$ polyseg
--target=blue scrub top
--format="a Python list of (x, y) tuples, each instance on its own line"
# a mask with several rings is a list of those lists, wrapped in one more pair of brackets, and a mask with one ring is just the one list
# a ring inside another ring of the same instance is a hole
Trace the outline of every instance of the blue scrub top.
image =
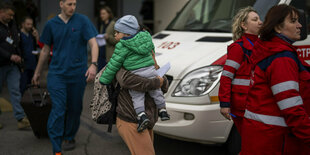
[(53, 74), (66, 76), (70, 77), (75, 76), (80, 76), (85, 74), (87, 69), (87, 44), (89, 40), (97, 35), (98, 33), (96, 29), (89, 19), (84, 15), (75, 13), (69, 20), (67, 24), (62, 21), (59, 16), (57, 16), (48, 21), (44, 28), (41, 37), (39, 41), (50, 46), (53, 45), (53, 54), (51, 62), (49, 66), (49, 74)]
[(35, 47), (34, 46), (34, 40), (35, 38), (30, 34), (26, 34), (22, 32), (20, 33), (21, 41), (21, 45), (23, 53), (24, 61), (24, 68), (27, 69), (31, 70), (35, 70), (37, 64), (37, 60), (36, 55), (32, 54), (32, 50), (33, 51)]

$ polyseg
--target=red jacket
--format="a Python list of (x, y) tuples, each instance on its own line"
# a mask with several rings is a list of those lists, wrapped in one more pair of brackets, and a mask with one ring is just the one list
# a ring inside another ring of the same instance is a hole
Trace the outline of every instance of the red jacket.
[(244, 112), (247, 93), (249, 89), (251, 67), (249, 58), (252, 52), (253, 46), (252, 44), (257, 40), (257, 35), (244, 34), (241, 38), (233, 43), (228, 47), (227, 58), (220, 81), (219, 95), (220, 105), (222, 107), (230, 107), (233, 114), (242, 117)]
[[(51, 48), (50, 51), (50, 55), (48, 63), (50, 63), (52, 58), (53, 52), (53, 45), (49, 48)], [(44, 43), (43, 43), (39, 41), (37, 42), (40, 48), (42, 49), (44, 47)]]
[[(242, 131), (242, 147), (241, 154), (271, 154), (275, 155), (280, 154), (291, 154), (293, 149), (294, 154), (310, 154), (304, 150), (310, 150), (310, 120), (309, 116), (310, 80), (310, 74), (298, 59), (296, 51), (294, 47), (286, 41), (276, 36), (269, 41), (264, 41), (258, 40), (255, 44), (251, 59), (254, 65), (254, 72), (251, 78), (251, 87), (247, 99), (246, 108), (244, 116)], [(305, 151), (303, 153), (299, 151)]]

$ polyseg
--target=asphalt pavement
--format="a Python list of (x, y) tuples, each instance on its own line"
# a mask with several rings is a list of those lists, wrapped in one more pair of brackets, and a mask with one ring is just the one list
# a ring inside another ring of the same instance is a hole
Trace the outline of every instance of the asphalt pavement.
[[(111, 133), (107, 133), (107, 125), (100, 125), (91, 120), (91, 115), (89, 107), (90, 99), (92, 98), (93, 90), (93, 84), (89, 83), (86, 88), (84, 96), (83, 111), (81, 117), (81, 124), (78, 132), (76, 136), (76, 146), (75, 150), (63, 152), (66, 155), (99, 155), (103, 154), (108, 155), (129, 155), (130, 153), (126, 145), (118, 134), (116, 127), (114, 125)], [(4, 87), (0, 95), (0, 106), (2, 110), (2, 114), (0, 116), (0, 123), (2, 123), (4, 127), (0, 131), (0, 155), (52, 155), (52, 146), (48, 138), (43, 138), (39, 139), (35, 137), (31, 129), (27, 130), (17, 130), (17, 123), (13, 115), (12, 109), (9, 102), (9, 94), (6, 88)], [(155, 134), (154, 143), (156, 154), (163, 155), (171, 155), (175, 154), (180, 155), (197, 155), (201, 154), (216, 155), (220, 155), (225, 154), (226, 150), (224, 146), (212, 146), (175, 140), (160, 136)], [(43, 77), (42, 83), (46, 83)]]

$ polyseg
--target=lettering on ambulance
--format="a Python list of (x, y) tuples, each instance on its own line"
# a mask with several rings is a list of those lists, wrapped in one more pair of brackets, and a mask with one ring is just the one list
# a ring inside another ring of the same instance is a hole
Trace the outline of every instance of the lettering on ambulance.
[(308, 46), (294, 46), (298, 49), (296, 50), (297, 52), (299, 57), (304, 60), (310, 60), (310, 45), (306, 45)]
[(160, 46), (159, 44), (158, 48), (166, 49), (165, 48), (169, 49), (169, 50), (174, 48), (179, 45), (180, 45), (180, 42), (171, 42), (165, 41), (167, 42), (163, 42)]

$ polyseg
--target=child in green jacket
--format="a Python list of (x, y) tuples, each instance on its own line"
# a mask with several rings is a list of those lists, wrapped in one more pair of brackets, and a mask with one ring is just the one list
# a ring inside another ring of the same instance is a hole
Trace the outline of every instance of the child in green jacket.
[[(119, 41), (116, 45), (116, 47), (111, 59), (110, 60), (100, 78), (100, 82), (103, 84), (110, 84), (115, 76), (116, 72), (120, 70), (121, 66), (128, 70), (137, 75), (148, 78), (153, 78), (158, 76), (155, 69), (154, 64), (154, 60), (152, 56), (152, 51), (154, 51), (154, 47), (151, 35), (146, 31), (139, 31), (140, 28), (136, 18), (131, 15), (126, 15), (116, 21), (114, 28), (116, 32), (115, 33), (115, 39)], [(144, 102), (145, 92), (141, 92), (132, 90), (129, 90), (130, 95), (131, 95), (135, 111), (138, 116), (138, 125), (137, 129), (139, 133), (144, 130), (147, 126), (150, 121), (146, 115), (145, 111)], [(162, 92), (159, 88), (148, 92), (150, 96), (154, 99), (156, 105), (159, 110), (159, 115), (162, 121), (169, 120), (170, 118), (166, 110), (165, 100)]]

